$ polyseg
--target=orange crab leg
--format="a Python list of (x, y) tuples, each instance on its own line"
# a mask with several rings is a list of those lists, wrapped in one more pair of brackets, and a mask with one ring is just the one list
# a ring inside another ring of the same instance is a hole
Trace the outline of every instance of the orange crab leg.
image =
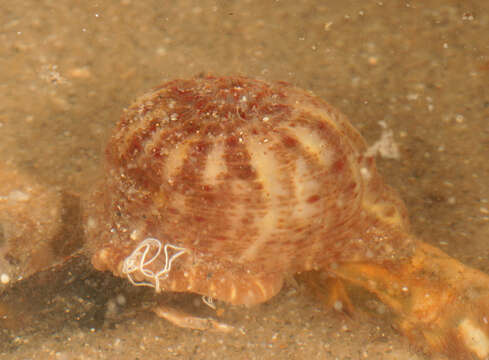
[(416, 343), (428, 343), (429, 347), (426, 351), (444, 352), (454, 359), (479, 359), (484, 360), (489, 358), (489, 276), (475, 269), (466, 266), (431, 245), (418, 241), (414, 255), (409, 261), (399, 264), (387, 262), (382, 264), (362, 263), (343, 263), (329, 271), (344, 280), (349, 281), (370, 291), (391, 308), (398, 317), (400, 330)]

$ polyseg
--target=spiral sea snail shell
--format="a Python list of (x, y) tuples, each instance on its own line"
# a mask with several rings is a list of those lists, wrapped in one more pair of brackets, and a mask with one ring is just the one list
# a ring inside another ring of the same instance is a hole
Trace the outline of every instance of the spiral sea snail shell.
[[(94, 267), (130, 279), (133, 284), (152, 286), (158, 292), (171, 291), (196, 293), (233, 304), (250, 305), (266, 301), (280, 291), (285, 276), (311, 270), (320, 270), (367, 288), (390, 306), (400, 317), (399, 328), (414, 341), (427, 344), (426, 349), (435, 352), (446, 352), (461, 359), (472, 357), (482, 359), (489, 356), (489, 309), (489, 277), (450, 258), (439, 250), (419, 241), (410, 233), (406, 210), (398, 196), (378, 175), (373, 158), (367, 155), (365, 141), (342, 114), (311, 93), (282, 82), (272, 83), (241, 77), (205, 77), (167, 82), (136, 100), (123, 114), (106, 148), (105, 179), (93, 193), (87, 206), (86, 233)], [(467, 289), (477, 289), (469, 300), (464, 295)], [(470, 311), (462, 305), (470, 300)]]

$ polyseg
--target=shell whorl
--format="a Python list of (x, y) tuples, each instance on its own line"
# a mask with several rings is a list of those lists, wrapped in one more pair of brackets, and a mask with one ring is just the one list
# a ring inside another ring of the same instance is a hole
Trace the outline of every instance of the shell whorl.
[[(124, 113), (107, 148), (107, 207), (122, 245), (128, 248), (148, 236), (166, 240), (170, 243), (190, 249), (196, 254), (235, 263), (248, 264), (267, 271), (297, 270), (313, 268), (322, 257), (340, 257), (348, 240), (365, 231), (361, 228), (366, 187), (383, 187), (378, 183), (373, 160), (364, 157), (365, 147), (363, 139), (341, 114), (310, 93), (283, 83), (268, 83), (241, 77), (208, 77), (167, 82), (135, 101)], [(367, 181), (360, 168), (365, 168), (369, 176)]]

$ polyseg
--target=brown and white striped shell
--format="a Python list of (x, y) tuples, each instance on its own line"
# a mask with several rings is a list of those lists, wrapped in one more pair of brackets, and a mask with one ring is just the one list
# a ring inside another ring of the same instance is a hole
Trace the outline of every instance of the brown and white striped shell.
[(407, 219), (404, 207), (390, 188), (378, 176), (373, 159), (365, 155), (366, 147), (363, 139), (342, 114), (314, 95), (283, 82), (269, 83), (242, 77), (206, 77), (167, 82), (136, 100), (124, 113), (106, 149), (106, 179), (93, 195), (87, 223), (87, 233), (95, 267), (128, 278), (135, 284), (154, 286), (159, 291), (185, 291), (198, 293), (236, 304), (251, 304), (265, 301), (279, 291), (285, 275), (312, 269), (326, 269), (336, 262), (356, 260), (380, 261), (386, 258), (400, 257), (412, 251), (407, 234)]

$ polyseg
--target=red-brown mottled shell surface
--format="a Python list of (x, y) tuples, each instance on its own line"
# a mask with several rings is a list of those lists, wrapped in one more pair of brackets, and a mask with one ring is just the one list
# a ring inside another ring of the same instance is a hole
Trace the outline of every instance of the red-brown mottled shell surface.
[[(123, 260), (147, 237), (185, 249), (189, 253), (176, 260), (165, 281), (160, 278), (159, 289), (197, 292), (231, 302), (249, 304), (262, 301), (279, 291), (284, 274), (319, 268), (323, 263), (354, 259), (361, 260), (391, 256), (394, 249), (403, 251), (406, 247), (404, 236), (387, 239), (378, 236), (377, 227), (381, 221), (383, 236), (385, 223), (393, 223), (404, 228), (404, 210), (378, 177), (372, 159), (364, 157), (365, 142), (340, 113), (312, 94), (283, 83), (272, 84), (240, 77), (174, 80), (141, 97), (126, 110), (107, 148), (107, 177), (104, 192), (106, 212), (102, 222), (103, 235), (96, 240), (99, 247), (93, 261), (96, 267), (121, 273)], [(165, 267), (165, 257), (161, 256), (151, 264), (152, 272)]]
[(106, 149), (105, 178), (86, 204), (86, 231), (89, 251), (95, 267), (129, 279), (133, 284), (151, 286), (160, 291), (193, 292), (234, 304), (253, 304), (266, 301), (280, 290), (285, 276), (309, 270), (320, 270), (368, 289), (391, 307), (400, 318), (399, 328), (415, 342), (426, 344), (429, 350), (445, 352), (458, 359), (486, 359), (489, 354), (489, 277), (454, 260), (439, 250), (419, 241), (409, 233), (407, 215), (402, 201), (379, 177), (372, 157), (367, 156), (365, 142), (342, 114), (312, 94), (282, 82), (270, 83), (243, 77), (206, 77), (167, 82), (136, 100), (124, 113)]

